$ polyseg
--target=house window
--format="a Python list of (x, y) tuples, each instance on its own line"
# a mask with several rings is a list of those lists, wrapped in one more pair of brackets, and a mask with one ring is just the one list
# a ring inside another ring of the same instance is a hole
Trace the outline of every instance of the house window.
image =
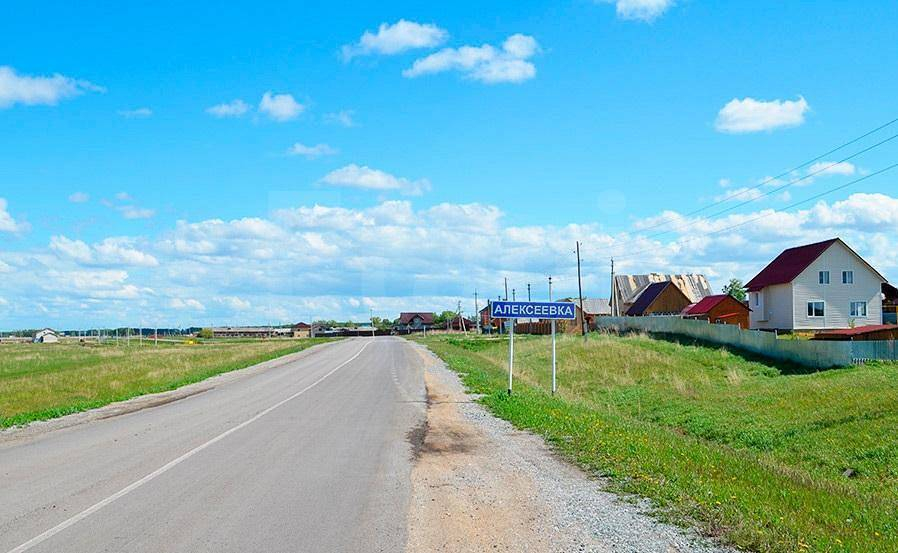
[(808, 317), (824, 317), (825, 309), (825, 305), (823, 301), (811, 301), (807, 303), (807, 307)]
[(867, 301), (856, 301), (850, 303), (850, 317), (867, 317)]
[(754, 294), (754, 305), (757, 306), (759, 305), (760, 296), (760, 292), (758, 292)]
[(830, 284), (830, 272), (828, 271), (819, 271), (818, 276), (818, 280), (819, 284), (826, 285)]
[(853, 284), (853, 271), (842, 271), (842, 283), (845, 284)]

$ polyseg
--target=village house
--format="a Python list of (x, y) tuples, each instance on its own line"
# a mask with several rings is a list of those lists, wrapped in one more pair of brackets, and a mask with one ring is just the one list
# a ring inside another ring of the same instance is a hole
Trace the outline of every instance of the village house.
[(396, 330), (415, 331), (429, 330), (434, 326), (435, 314), (431, 312), (402, 312), (395, 326)]
[(619, 316), (627, 313), (641, 293), (651, 284), (662, 282), (673, 282), (681, 292), (685, 294), (690, 303), (696, 303), (705, 297), (713, 294), (711, 287), (706, 277), (701, 274), (670, 274), (651, 273), (647, 274), (633, 275), (618, 274), (613, 277), (610, 304), (612, 316)]
[(565, 298), (558, 301), (575, 303), (575, 312), (576, 318), (572, 321), (564, 321), (566, 330), (579, 332), (582, 327), (585, 313), (585, 321), (588, 329), (595, 329), (596, 317), (611, 315), (611, 308), (609, 300), (604, 298), (583, 298), (582, 307), (582, 313), (581, 311), (579, 298)]
[(59, 343), (59, 337), (58, 333), (54, 330), (49, 328), (45, 328), (35, 333), (33, 339), (33, 343)]
[(810, 330), (839, 329), (882, 324), (882, 285), (887, 280), (839, 238), (787, 249), (745, 285), (749, 293), (750, 328), (769, 330)]
[(626, 316), (648, 316), (679, 315), (691, 302), (689, 297), (672, 281), (663, 281), (649, 284), (638, 296), (626, 312)]
[(746, 304), (727, 294), (719, 294), (705, 297), (698, 302), (687, 306), (682, 313), (683, 317), (689, 319), (705, 320), (711, 323), (737, 325), (743, 329), (748, 329), (750, 324), (750, 310)]

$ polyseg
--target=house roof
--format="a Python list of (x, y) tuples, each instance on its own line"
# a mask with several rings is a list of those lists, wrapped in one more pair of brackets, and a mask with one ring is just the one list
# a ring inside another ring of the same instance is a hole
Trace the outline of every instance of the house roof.
[(840, 242), (875, 274), (885, 282), (886, 279), (840, 239), (835, 238), (829, 240), (792, 248), (786, 249), (770, 263), (757, 275), (746, 284), (746, 288), (750, 291), (757, 291), (767, 286), (790, 283), (835, 243)]
[[(717, 295), (707, 296), (698, 302), (688, 307), (684, 310), (683, 314), (689, 316), (701, 315), (706, 314), (719, 304), (724, 301), (729, 297), (727, 294), (719, 294)], [(742, 306), (747, 308), (743, 303), (736, 300)]]
[(782, 252), (757, 275), (746, 284), (747, 290), (756, 291), (768, 286), (789, 283), (798, 276), (831, 246), (839, 239), (831, 239), (825, 241), (787, 249)]
[(829, 330), (817, 332), (817, 334), (848, 336), (856, 336), (886, 330), (898, 330), (898, 325), (892, 324), (883, 324), (879, 325), (870, 325), (844, 329)]
[(399, 320), (399, 324), (408, 324), (416, 317), (420, 317), (423, 324), (433, 324), (435, 315), (431, 312), (404, 312), (400, 314)]
[(628, 310), (626, 314), (629, 316), (642, 314), (651, 304), (666, 288), (672, 284), (670, 281), (650, 283), (641, 293), (633, 304)]
[(300, 322), (293, 326), (293, 328), (298, 329), (307, 329), (312, 327), (307, 323), (301, 322)]
[(701, 274), (670, 274), (650, 273), (639, 275), (631, 275), (619, 274), (614, 277), (612, 293), (616, 294), (617, 301), (622, 305), (635, 302), (639, 294), (650, 284), (656, 282), (673, 281), (691, 302), (697, 302), (704, 297), (712, 294), (712, 290), (706, 277)]
[[(609, 300), (604, 298), (583, 298), (583, 311), (588, 315), (611, 315), (611, 309)], [(579, 308), (579, 298), (566, 298), (558, 301), (570, 302), (575, 303)]]

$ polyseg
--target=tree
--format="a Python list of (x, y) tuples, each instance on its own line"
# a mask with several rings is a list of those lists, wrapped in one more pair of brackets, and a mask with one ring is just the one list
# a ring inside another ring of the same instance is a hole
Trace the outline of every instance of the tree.
[(729, 283), (723, 287), (722, 292), (731, 296), (740, 301), (745, 301), (747, 297), (747, 292), (745, 287), (741, 280), (734, 278), (729, 281)]
[(205, 339), (210, 339), (214, 337), (214, 334), (211, 328), (202, 328), (198, 333), (198, 337)]
[(451, 311), (444, 311), (435, 317), (435, 324), (444, 324), (456, 318), (458, 313)]

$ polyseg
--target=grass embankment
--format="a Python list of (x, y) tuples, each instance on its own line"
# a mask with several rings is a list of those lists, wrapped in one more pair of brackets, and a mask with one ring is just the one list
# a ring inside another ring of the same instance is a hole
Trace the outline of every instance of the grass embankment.
[(653, 498), (661, 518), (694, 526), (746, 549), (761, 551), (819, 551), (898, 552), (898, 364), (881, 364), (804, 374), (792, 367), (746, 357), (720, 348), (676, 343), (639, 336), (590, 335), (589, 339), (561, 337), (558, 344), (559, 394), (550, 395), (550, 351), (547, 337), (516, 338), (515, 394), (506, 396), (507, 341), (501, 339), (434, 337), (423, 341), (461, 375), (471, 391), (484, 394), (482, 402), (497, 415), (545, 437), (560, 452), (589, 471), (610, 477), (616, 490)]
[(0, 428), (56, 417), (93, 408), (145, 394), (170, 390), (226, 372), (246, 367), (304, 349), (328, 339), (304, 339), (245, 342), (216, 342), (190, 345), (170, 343), (138, 345), (91, 344), (82, 346), (74, 343), (46, 344), (0, 344)]

